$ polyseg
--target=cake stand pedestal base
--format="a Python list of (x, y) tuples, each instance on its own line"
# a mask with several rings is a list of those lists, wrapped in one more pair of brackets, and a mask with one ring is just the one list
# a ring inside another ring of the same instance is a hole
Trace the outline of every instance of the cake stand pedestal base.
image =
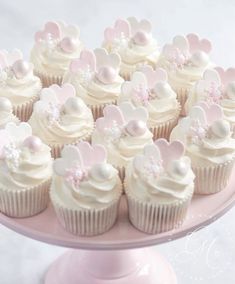
[(141, 248), (143, 249), (138, 249), (115, 251), (94, 251), (70, 250), (53, 263), (46, 276), (45, 284), (176, 284), (177, 282), (175, 274), (167, 261), (152, 248)]

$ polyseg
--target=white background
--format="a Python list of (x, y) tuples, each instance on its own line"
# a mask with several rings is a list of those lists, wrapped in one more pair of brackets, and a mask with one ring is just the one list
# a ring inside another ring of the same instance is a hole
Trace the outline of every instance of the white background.
[[(151, 20), (154, 28), (154, 34), (160, 45), (171, 40), (174, 35), (196, 32), (202, 37), (208, 37), (213, 43), (212, 59), (216, 63), (225, 67), (235, 66), (235, 0), (197, 0), (191, 1), (181, 0), (173, 1), (165, 0), (161, 1), (157, 0), (130, 0), (107, 1), (75, 0), (53, 1), (47, 0), (9, 1), (0, 1), (0, 48), (10, 49), (21, 48), (27, 58), (32, 45), (34, 33), (48, 20), (62, 19), (68, 22), (78, 24), (81, 29), (81, 38), (89, 49), (99, 46), (102, 41), (104, 28), (113, 23), (116, 18), (134, 16)], [(235, 283), (235, 272), (234, 268), (235, 258), (235, 246), (233, 240), (235, 236), (235, 210), (233, 209), (225, 216), (209, 227), (186, 238), (156, 247), (171, 261), (177, 273), (179, 284), (193, 284), (200, 283), (205, 284), (209, 283), (216, 284), (225, 283), (230, 284)], [(65, 250), (28, 239), (0, 226), (0, 284), (42, 284), (45, 271), (53, 260)]]

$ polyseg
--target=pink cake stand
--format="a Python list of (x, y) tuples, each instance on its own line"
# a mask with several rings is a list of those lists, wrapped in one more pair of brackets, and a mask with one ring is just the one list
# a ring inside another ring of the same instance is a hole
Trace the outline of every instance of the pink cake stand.
[(156, 235), (149, 235), (139, 232), (128, 222), (127, 206), (124, 196), (121, 203), (119, 218), (115, 226), (108, 232), (103, 235), (87, 238), (77, 237), (66, 232), (60, 225), (57, 220), (51, 205), (47, 210), (35, 217), (22, 219), (13, 219), (0, 214), (0, 222), (4, 225), (19, 233), (40, 241), (56, 245), (72, 248), (64, 255), (59, 258), (56, 262), (52, 264), (45, 278), (45, 284), (176, 284), (177, 282), (175, 274), (171, 267), (165, 259), (153, 249), (147, 247), (173, 240), (182, 237), (211, 223), (221, 216), (233, 206), (235, 202), (235, 169), (234, 174), (228, 186), (222, 192), (208, 196), (195, 196), (189, 209), (187, 217), (182, 227), (168, 232)]

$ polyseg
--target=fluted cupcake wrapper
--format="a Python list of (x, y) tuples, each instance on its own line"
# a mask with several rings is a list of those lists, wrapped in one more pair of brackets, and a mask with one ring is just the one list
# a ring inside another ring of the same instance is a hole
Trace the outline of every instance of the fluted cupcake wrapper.
[(111, 203), (107, 205), (103, 208), (98, 209), (92, 208), (94, 209), (84, 209), (80, 208), (76, 209), (71, 209), (67, 207), (63, 204), (61, 202), (57, 197), (51, 190), (50, 194), (51, 200), (53, 204), (57, 217), (59, 221), (65, 230), (75, 235), (84, 236), (93, 236), (105, 233), (112, 228), (116, 221), (118, 215), (118, 211), (120, 202), (121, 192), (121, 182), (119, 186), (120, 188), (120, 193)]
[(184, 106), (186, 102), (188, 97), (189, 89), (185, 88), (179, 88), (175, 90), (177, 94), (177, 98), (181, 106), (181, 110), (180, 114), (181, 116), (185, 116), (186, 114)]
[(33, 106), (36, 101), (38, 101), (39, 97), (40, 96), (33, 96), (29, 101), (17, 106), (13, 106), (13, 111), (14, 115), (20, 119), (20, 121), (25, 122), (27, 122), (31, 116), (33, 111)]
[(49, 190), (51, 179), (50, 179), (37, 186), (30, 188), (22, 190), (10, 190), (12, 191), (6, 189), (0, 188), (0, 211), (4, 214), (11, 217), (19, 218), (30, 217), (35, 215), (45, 210), (48, 204), (49, 200)]
[(149, 130), (152, 132), (153, 136), (153, 140), (155, 140), (159, 138), (162, 138), (169, 139), (172, 129), (177, 125), (179, 118), (180, 113), (181, 111), (181, 107), (179, 103), (179, 107), (174, 117), (170, 120), (166, 122), (161, 124), (154, 127), (149, 127)]
[(196, 177), (195, 180), (195, 194), (213, 194), (219, 192), (224, 189), (227, 185), (231, 176), (232, 171), (234, 164), (235, 158), (234, 158), (229, 161), (215, 166), (207, 167), (196, 167), (192, 166), (192, 170), (193, 170)]
[(125, 184), (125, 189), (127, 197), (128, 202), (129, 214), (129, 219), (133, 226), (139, 230), (146, 233), (151, 234), (156, 234), (172, 230), (182, 225), (183, 222), (186, 216), (187, 210), (190, 204), (193, 193), (193, 185), (190, 189), (187, 196), (183, 200), (177, 201), (172, 202), (172, 204), (161, 204), (150, 202), (146, 202), (138, 199), (132, 196)]
[(56, 75), (52, 75), (41, 72), (37, 70), (34, 70), (34, 74), (39, 77), (41, 81), (44, 88), (47, 87), (52, 86), (50, 85), (56, 84), (60, 85), (62, 84), (63, 76)]
[(48, 145), (51, 149), (51, 154), (54, 159), (55, 159), (61, 156), (61, 151), (63, 150), (64, 146), (69, 145), (75, 145), (79, 144), (82, 140), (83, 141), (91, 142), (91, 137), (93, 130), (93, 128), (87, 135), (82, 138), (79, 139), (74, 142), (66, 144), (48, 144)]
[(93, 116), (94, 120), (96, 120), (98, 118), (103, 116), (103, 109), (108, 105), (114, 105), (112, 104), (116, 105), (117, 103), (117, 101), (115, 100), (111, 101), (110, 102), (98, 105), (91, 105), (87, 104), (87, 106), (91, 109)]

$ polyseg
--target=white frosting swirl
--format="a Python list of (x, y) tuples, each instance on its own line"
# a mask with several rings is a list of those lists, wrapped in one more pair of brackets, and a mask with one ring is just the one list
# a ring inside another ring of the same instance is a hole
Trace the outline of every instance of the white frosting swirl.
[(4, 83), (0, 85), (0, 97), (4, 97), (10, 100), (13, 106), (19, 106), (27, 102), (34, 97), (39, 95), (40, 92), (42, 87), (40, 79), (38, 77), (34, 76), (32, 72), (29, 73), (29, 74), (21, 79), (18, 79), (13, 76), (12, 77), (8, 77)]
[(51, 125), (49, 121), (49, 118), (46, 112), (37, 111), (35, 107), (29, 122), (33, 130), (33, 134), (41, 138), (44, 143), (49, 144), (67, 144), (74, 143), (75, 141), (84, 139), (88, 137), (91, 133), (94, 127), (94, 123), (92, 114), (90, 109), (88, 109), (84, 103), (83, 103), (79, 112), (75, 113), (68, 113), (62, 112), (58, 121), (56, 121)]
[(35, 66), (35, 70), (46, 74), (51, 74), (57, 76), (63, 76), (64, 74), (67, 70), (72, 59), (78, 58), (82, 49), (83, 49), (83, 45), (79, 41), (75, 51), (71, 52), (72, 53), (65, 52), (58, 46), (52, 47), (48, 46), (44, 41), (40, 42), (36, 42), (31, 52), (31, 61), (34, 65)]
[[(137, 198), (141, 200), (146, 202), (157, 203), (162, 203), (167, 204), (176, 201), (184, 200), (188, 197), (192, 195), (194, 188), (194, 174), (189, 166), (188, 169), (184, 176), (180, 178), (175, 178), (171, 177), (168, 173), (164, 171), (159, 177), (155, 178), (147, 175), (143, 173), (138, 172), (133, 165), (132, 163), (127, 167), (126, 178), (126, 184), (128, 192)], [(179, 160), (183, 162), (186, 158), (184, 157)]]
[(21, 146), (19, 148), (21, 152), (20, 155), (19, 163), (18, 167), (12, 168), (6, 159), (0, 159), (0, 188), (11, 191), (12, 190), (23, 190), (27, 188), (31, 188), (37, 186), (46, 181), (50, 179), (52, 175), (52, 160), (49, 147), (43, 144), (42, 143), (41, 149), (37, 152), (31, 152), (28, 148)]
[(108, 155), (108, 162), (116, 166), (122, 167), (123, 166), (125, 167), (132, 159), (135, 155), (142, 153), (143, 149), (147, 144), (151, 144), (153, 143), (152, 138), (153, 136), (151, 132), (147, 129), (145, 133), (141, 136), (133, 137), (129, 135), (122, 135), (119, 139), (115, 140), (115, 139), (110, 141), (104, 134), (100, 132), (96, 129), (93, 133), (92, 138), (92, 142), (95, 144), (100, 144), (104, 145), (107, 151)]
[(64, 77), (63, 82), (64, 83), (70, 83), (75, 87), (77, 96), (82, 98), (85, 102), (86, 104), (91, 105), (98, 105), (102, 104), (115, 102), (119, 96), (121, 91), (121, 86), (124, 81), (120, 76), (117, 76), (114, 82), (110, 84), (104, 84), (98, 80), (95, 76), (90, 80), (86, 82), (82, 79), (82, 75), (78, 73), (79, 74), (74, 74), (70, 72), (67, 72)]
[(53, 179), (51, 190), (51, 194), (52, 200), (55, 199), (57, 200), (65, 206), (75, 210), (78, 209), (95, 209), (104, 208), (114, 201), (118, 199), (121, 195), (121, 185), (117, 170), (110, 166), (110, 174), (109, 178), (99, 180), (95, 179), (90, 173), (83, 181), (80, 182), (78, 189), (71, 184), (66, 181), (63, 177), (55, 175)]

